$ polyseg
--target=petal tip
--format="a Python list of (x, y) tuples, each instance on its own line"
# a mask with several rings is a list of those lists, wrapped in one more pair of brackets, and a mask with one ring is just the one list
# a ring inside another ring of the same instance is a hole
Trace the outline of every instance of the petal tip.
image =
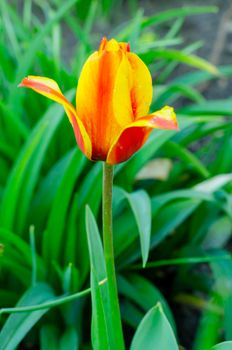
[(159, 116), (154, 116), (149, 122), (151, 126), (154, 126), (158, 128), (169, 130), (179, 130), (179, 127), (176, 121), (177, 120), (170, 120), (163, 118)]
[(29, 80), (30, 80), (29, 77), (25, 77), (25, 79), (24, 77), (20, 83), (19, 83), (17, 87), (27, 87)]
[(153, 117), (150, 121), (153, 124), (163, 129), (177, 130), (178, 132), (179, 128), (176, 115), (176, 114), (173, 107), (167, 106), (166, 106), (159, 111), (152, 113)]
[(119, 42), (119, 45), (121, 49), (124, 53), (129, 53), (131, 51), (130, 44), (130, 43), (123, 42)]
[(105, 49), (105, 47), (108, 41), (106, 37), (107, 36), (103, 36), (100, 43), (99, 48), (98, 52), (99, 51), (100, 52)]

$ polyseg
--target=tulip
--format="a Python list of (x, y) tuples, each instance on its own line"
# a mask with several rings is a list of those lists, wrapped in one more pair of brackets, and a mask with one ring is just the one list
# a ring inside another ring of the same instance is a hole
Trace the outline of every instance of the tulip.
[(118, 42), (114, 39), (108, 40), (103, 38), (98, 50), (91, 54), (85, 63), (80, 75), (76, 93), (76, 108), (65, 98), (56, 82), (48, 78), (37, 76), (29, 76), (23, 79), (19, 86), (27, 87), (63, 105), (70, 122), (73, 128), (78, 146), (89, 159), (94, 161), (101, 160), (113, 165), (127, 160), (144, 144), (153, 129), (178, 129), (175, 112), (172, 108), (167, 106), (158, 111), (148, 114), (152, 98), (152, 81), (150, 73), (143, 61), (135, 54), (131, 52), (129, 44)]

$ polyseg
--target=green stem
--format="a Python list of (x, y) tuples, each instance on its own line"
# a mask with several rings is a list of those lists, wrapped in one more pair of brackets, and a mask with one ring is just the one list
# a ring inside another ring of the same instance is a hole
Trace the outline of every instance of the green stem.
[[(22, 313), (35, 311), (45, 309), (49, 309), (53, 307), (61, 305), (72, 301), (87, 295), (92, 292), (91, 291), (91, 287), (80, 292), (75, 293), (70, 295), (57, 297), (57, 299), (41, 303), (41, 304), (27, 306), (23, 306), (10, 308), (4, 308), (0, 309), (0, 316), (1, 314), (10, 313)], [(107, 280), (103, 280), (99, 282), (99, 286), (105, 284)]]
[(124, 344), (122, 328), (120, 312), (118, 296), (115, 270), (114, 259), (113, 240), (112, 223), (112, 198), (113, 176), (113, 166), (103, 163), (103, 233), (104, 253), (108, 283), (109, 294), (109, 298), (111, 311), (112, 322), (114, 327), (115, 336), (115, 340), (117, 345), (117, 350), (121, 350), (125, 348)]

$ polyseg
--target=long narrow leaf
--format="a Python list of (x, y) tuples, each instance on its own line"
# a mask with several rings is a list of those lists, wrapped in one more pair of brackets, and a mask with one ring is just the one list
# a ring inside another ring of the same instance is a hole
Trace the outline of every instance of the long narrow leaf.
[(150, 199), (146, 192), (142, 190), (136, 191), (132, 193), (128, 193), (120, 188), (115, 186), (115, 198), (120, 196), (126, 198), (132, 210), (137, 225), (140, 238), (141, 249), (143, 262), (143, 267), (145, 267), (148, 257), (150, 245), (151, 227), (151, 204)]
[(113, 331), (114, 329), (113, 325), (112, 320), (109, 301), (108, 286), (106, 285), (102, 286), (102, 288), (99, 288), (99, 281), (106, 278), (106, 269), (105, 265), (102, 245), (98, 229), (93, 215), (89, 207), (86, 207), (86, 227), (88, 242), (89, 251), (91, 266), (91, 285), (92, 307), (92, 343), (94, 349), (108, 349), (110, 345), (115, 350), (118, 348), (114, 342), (114, 335)]
[[(0, 334), (0, 342), (2, 350), (11, 350), (15, 348), (34, 325), (48, 310), (48, 308), (46, 309), (40, 310), (29, 313), (13, 314), (9, 317), (7, 321), (3, 327)], [(48, 285), (44, 284), (37, 284), (26, 292), (17, 305), (19, 307), (36, 303), (40, 303), (54, 298), (54, 294), (52, 290)]]

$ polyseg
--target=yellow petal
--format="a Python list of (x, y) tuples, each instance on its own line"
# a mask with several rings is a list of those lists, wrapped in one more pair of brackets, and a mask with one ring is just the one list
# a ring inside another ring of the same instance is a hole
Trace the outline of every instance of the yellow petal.
[(124, 127), (138, 118), (147, 114), (149, 109), (152, 98), (152, 81), (150, 73), (143, 61), (135, 54), (122, 50), (123, 57), (116, 76), (113, 99), (114, 116), (121, 127)]
[(133, 78), (131, 94), (131, 99), (132, 107), (134, 115), (134, 119), (137, 119), (147, 114), (152, 100), (152, 79), (149, 71), (147, 67), (144, 63), (136, 54), (132, 53), (126, 53), (132, 69), (132, 76)]
[(104, 50), (109, 52), (112, 51), (118, 51), (120, 48), (120, 46), (118, 42), (114, 39), (112, 39), (108, 41), (106, 37), (102, 37), (104, 38), (102, 39), (99, 47), (99, 53), (103, 51)]
[(133, 80), (132, 70), (126, 54), (123, 53), (122, 60), (117, 73), (115, 81), (113, 96), (113, 106), (114, 116), (118, 124), (123, 128), (127, 125), (134, 121), (134, 116), (132, 108), (131, 97), (131, 92)]

